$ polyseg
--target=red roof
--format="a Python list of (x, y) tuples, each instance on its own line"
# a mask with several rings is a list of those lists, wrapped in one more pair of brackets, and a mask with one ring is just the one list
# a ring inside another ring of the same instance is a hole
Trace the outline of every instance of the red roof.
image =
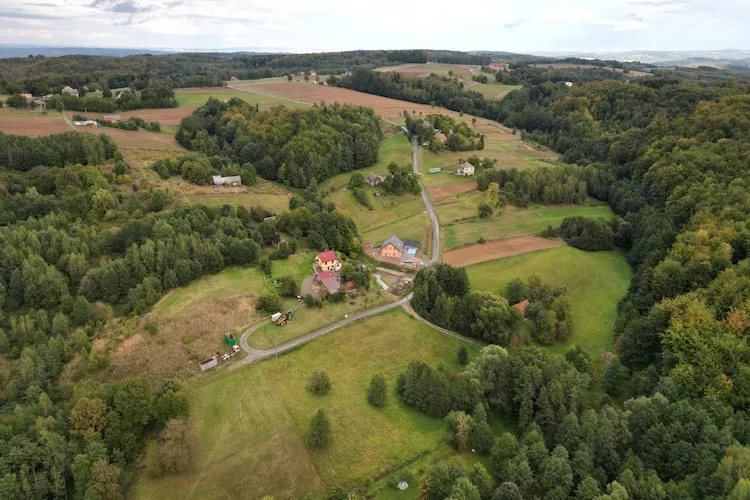
[(333, 272), (327, 271), (323, 272), (318, 272), (315, 277), (319, 280), (323, 280), (326, 279), (331, 278), (334, 276)]
[(337, 256), (333, 250), (326, 250), (328, 251), (321, 252), (317, 255), (318, 259), (322, 262), (331, 262), (337, 260)]
[(494, 61), (489, 64), (489, 67), (506, 67), (507, 65), (507, 63), (499, 61)]
[(523, 314), (524, 314), (526, 309), (529, 304), (529, 300), (527, 299), (514, 305), (513, 307), (517, 309)]
[(355, 287), (355, 285), (353, 281), (350, 281), (346, 282), (346, 288), (349, 289), (354, 289)]

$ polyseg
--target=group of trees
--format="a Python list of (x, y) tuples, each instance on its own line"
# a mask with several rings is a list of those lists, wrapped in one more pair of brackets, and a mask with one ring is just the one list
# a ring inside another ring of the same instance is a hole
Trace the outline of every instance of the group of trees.
[[(437, 114), (430, 114), (423, 118), (421, 115), (412, 117), (405, 111), (406, 126), (411, 136), (417, 137), (420, 144), (427, 143), (430, 150), (437, 153), (445, 148), (451, 151), (461, 151), (480, 150), (484, 149), (484, 136), (471, 129), (468, 124), (445, 115)], [(444, 144), (435, 137), (437, 133), (441, 133), (447, 138)]]
[(370, 166), (377, 162), (379, 145), (382, 135), (378, 118), (370, 108), (339, 104), (315, 106), (311, 109), (295, 110), (279, 107), (260, 113), (255, 106), (251, 106), (239, 99), (234, 98), (225, 103), (212, 98), (191, 115), (183, 119), (176, 135), (177, 141), (188, 149), (211, 156), (220, 154), (238, 164), (253, 164), (261, 177), (272, 180), (278, 180), (294, 187), (307, 187), (313, 179), (321, 181), (337, 174)]
[(160, 158), (152, 164), (152, 168), (163, 180), (175, 175), (180, 175), (184, 179), (194, 184), (201, 185), (213, 185), (213, 175), (230, 176), (241, 176), (242, 185), (251, 186), (256, 183), (256, 169), (252, 164), (246, 163), (242, 165), (236, 164), (224, 156), (215, 155), (210, 157), (196, 153), (188, 153), (179, 157)]
[[(499, 346), (489, 346), (462, 372), (452, 376), (443, 369), (434, 369), (421, 363), (414, 363), (399, 377), (398, 392), (404, 403), (431, 415), (445, 416), (451, 442), (459, 451), (469, 449), (489, 455), (489, 474), (474, 469), (466, 482), (463, 469), (442, 461), (424, 474), (419, 489), (425, 498), (444, 498), (445, 492), (463, 491), (461, 498), (627, 498), (743, 498), (750, 474), (739, 465), (750, 458), (750, 447), (743, 446), (748, 436), (748, 415), (725, 404), (702, 400), (691, 402), (672, 398), (677, 388), (660, 385), (664, 392), (627, 400), (622, 407), (606, 405), (591, 409), (587, 389), (590, 383), (590, 360), (580, 348), (570, 350), (565, 359), (535, 348), (526, 348), (509, 352)], [(520, 430), (520, 438), (508, 432), (497, 438), (483, 430), (489, 412), (498, 412), (511, 418)]]
[[(99, 126), (114, 128), (131, 131), (136, 131), (139, 129), (143, 129), (148, 131), (157, 132), (161, 132), (161, 124), (157, 121), (150, 121), (148, 122), (141, 118), (133, 116), (119, 121), (100, 120), (96, 120)], [(76, 113), (73, 117), (73, 121), (84, 121), (90, 119), (85, 116)]]
[(510, 305), (505, 298), (492, 293), (471, 291), (466, 271), (462, 268), (455, 268), (447, 264), (440, 264), (421, 270), (414, 278), (414, 296), (412, 302), (414, 309), (422, 316), (439, 325), (459, 332), (468, 336), (480, 338), (497, 345), (508, 345), (511, 335), (523, 319), (521, 313)]
[(395, 195), (400, 195), (405, 193), (416, 194), (420, 193), (419, 177), (414, 172), (410, 165), (404, 168), (400, 167), (397, 163), (391, 162), (388, 166), (389, 174), (379, 186), (384, 192)]
[(564, 286), (555, 288), (544, 285), (538, 276), (531, 276), (525, 281), (517, 278), (510, 281), (507, 288), (506, 297), (510, 303), (517, 304), (525, 300), (530, 301), (523, 312), (531, 327), (531, 335), (534, 340), (543, 345), (551, 345), (555, 340), (565, 341), (572, 326), (569, 301), (564, 297), (566, 290)]
[(539, 203), (547, 205), (562, 204), (581, 204), (585, 202), (587, 194), (587, 185), (585, 173), (580, 167), (572, 165), (551, 167), (541, 167), (529, 170), (510, 169), (506, 170), (484, 169), (477, 174), (477, 184), (480, 191), (486, 191), (491, 183), (497, 183), (501, 191), (501, 197), (507, 203), (522, 207), (527, 206), (532, 203)]
[(119, 110), (123, 111), (146, 108), (173, 108), (178, 106), (173, 89), (165, 87), (148, 87), (139, 92), (123, 91), (118, 94), (118, 98), (113, 97), (109, 91), (105, 94), (88, 94), (81, 97), (70, 94), (57, 94), (46, 101), (48, 108), (74, 111), (110, 113)]
[[(565, 218), (557, 230), (557, 235), (564, 239), (571, 246), (585, 250), (592, 251), (613, 249), (615, 245), (615, 234), (613, 228), (613, 223), (616, 219), (612, 220), (587, 218), (578, 216)], [(632, 230), (632, 226), (627, 223), (622, 224), (618, 224), (618, 228), (622, 231)], [(617, 240), (627, 244), (626, 235), (621, 235)]]

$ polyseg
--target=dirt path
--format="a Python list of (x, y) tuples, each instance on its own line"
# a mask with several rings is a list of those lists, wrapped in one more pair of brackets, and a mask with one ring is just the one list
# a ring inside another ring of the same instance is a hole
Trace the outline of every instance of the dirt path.
[(475, 244), (448, 252), (444, 253), (443, 258), (444, 262), (454, 266), (466, 266), (481, 262), (503, 258), (526, 253), (558, 247), (565, 245), (561, 241), (546, 239), (534, 236), (524, 236), (520, 237), (498, 240), (482, 244)]

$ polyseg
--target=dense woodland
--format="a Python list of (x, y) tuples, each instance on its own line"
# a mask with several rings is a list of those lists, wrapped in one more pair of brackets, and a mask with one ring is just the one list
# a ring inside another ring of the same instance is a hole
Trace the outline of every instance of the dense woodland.
[(379, 119), (370, 108), (339, 104), (315, 106), (311, 109), (297, 110), (279, 107), (263, 112), (239, 99), (233, 98), (227, 102), (211, 99), (191, 115), (183, 119), (176, 135), (177, 141), (188, 149), (210, 156), (221, 155), (238, 164), (252, 164), (259, 175), (265, 179), (277, 180), (294, 187), (307, 187), (313, 179), (320, 182), (337, 174), (370, 166), (376, 162), (382, 133)]

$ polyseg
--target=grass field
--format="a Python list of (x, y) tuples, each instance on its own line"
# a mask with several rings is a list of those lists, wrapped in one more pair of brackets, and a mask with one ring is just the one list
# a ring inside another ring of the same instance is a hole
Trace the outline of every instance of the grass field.
[[(426, 211), (423, 211), (411, 216), (396, 221), (390, 224), (379, 226), (368, 231), (362, 233), (363, 242), (368, 244), (379, 245), (386, 239), (395, 233), (400, 238), (412, 239), (422, 241), (424, 251), (428, 251), (427, 244), (429, 239), (430, 221)], [(427, 239), (424, 235), (428, 235)]]
[(616, 305), (626, 292), (631, 278), (632, 271), (623, 254), (617, 251), (588, 252), (565, 246), (472, 265), (466, 268), (473, 289), (505, 294), (507, 283), (514, 278), (527, 278), (532, 275), (538, 275), (544, 283), (553, 286), (565, 285), (567, 289), (566, 297), (570, 303), (573, 322), (573, 328), (565, 345), (555, 345), (552, 350), (563, 352), (570, 346), (578, 344), (589, 352), (594, 359), (600, 359), (601, 351), (613, 349), (613, 329), (616, 317)]
[(278, 345), (306, 334), (317, 329), (344, 319), (345, 314), (353, 314), (385, 303), (389, 300), (373, 288), (369, 293), (337, 304), (327, 303), (321, 308), (314, 308), (302, 307), (296, 311), (291, 321), (281, 327), (270, 323), (251, 334), (248, 338), (248, 345), (260, 349), (267, 349)]
[(405, 194), (399, 196), (382, 194), (377, 197), (373, 194), (380, 189), (367, 186), (365, 189), (370, 197), (374, 210), (369, 210), (357, 202), (352, 192), (347, 189), (340, 190), (328, 197), (326, 201), (333, 201), (350, 217), (354, 220), (360, 232), (366, 232), (374, 228), (382, 226), (419, 213), (425, 210), (424, 204), (421, 195)]
[(263, 179), (259, 178), (256, 185), (245, 188), (240, 192), (234, 193), (221, 190), (214, 192), (207, 192), (193, 193), (186, 196), (186, 200), (190, 203), (197, 204), (203, 204), (211, 206), (220, 206), (226, 204), (238, 206), (241, 205), (248, 208), (255, 207), (262, 207), (276, 213), (280, 213), (289, 209), (289, 201), (291, 197), (291, 193), (279, 185)]
[(185, 107), (196, 108), (204, 104), (211, 97), (225, 101), (235, 97), (243, 100), (253, 105), (257, 103), (261, 111), (276, 106), (282, 105), (293, 108), (297, 108), (310, 107), (306, 104), (302, 104), (271, 96), (255, 93), (239, 91), (229, 91), (225, 90), (213, 93), (204, 91), (198, 92), (181, 92), (174, 94), (180, 107)]
[[(231, 268), (214, 275), (203, 278), (184, 287), (176, 289), (164, 298), (154, 306), (153, 312), (161, 316), (174, 317), (187, 313), (203, 302), (216, 300), (237, 295), (248, 294), (260, 295), (270, 291), (264, 284), (263, 278), (257, 267), (246, 267), (244, 268)], [(303, 252), (293, 255), (289, 259), (280, 261), (273, 261), (272, 277), (267, 279), (271, 287), (273, 279), (286, 275), (293, 275), (300, 284), (302, 279), (311, 274), (312, 253)]]
[(395, 66), (387, 66), (375, 69), (375, 71), (382, 72), (397, 72), (409, 77), (427, 78), (433, 73), (438, 75), (448, 77), (452, 74), (464, 79), (470, 80), (473, 72), (479, 72), (480, 67), (478, 66), (451, 64), (433, 63), (426, 63), (422, 64), (406, 64)]
[[(394, 395), (395, 379), (411, 361), (419, 360), (434, 364), (445, 362), (452, 368), (461, 341), (434, 331), (399, 310), (373, 317), (330, 334), (285, 355), (233, 372), (218, 372), (203, 378), (189, 391), (192, 470), (184, 474), (155, 480), (143, 477), (134, 489), (133, 498), (180, 498), (185, 500), (235, 497), (260, 498), (265, 495), (290, 499), (303, 491), (319, 490), (354, 479), (371, 476), (389, 465), (413, 456), (424, 450), (437, 450), (436, 457), (445, 454), (445, 425), (441, 419), (431, 418), (403, 406)], [(309, 451), (304, 443), (311, 417), (320, 407), (325, 410), (331, 422), (332, 439), (326, 449)], [(390, 391), (386, 408), (376, 410), (366, 402), (366, 389), (370, 379), (376, 373), (384, 374)], [(322, 368), (327, 371), (333, 383), (332, 393), (321, 397), (310, 395), (304, 387), (311, 372)], [(471, 358), (476, 354), (475, 347), (467, 345)], [(415, 484), (410, 490), (415, 495)]]
[(461, 218), (475, 216), (477, 212), (477, 205), (485, 198), (479, 194), (468, 197), (467, 201), (460, 203), (448, 203), (437, 206), (438, 214), (443, 225), (444, 245), (446, 250), (452, 249), (476, 242), (481, 238), (488, 240), (500, 239), (526, 235), (536, 235), (549, 226), (557, 227), (564, 218), (578, 216), (592, 218), (611, 218), (614, 214), (608, 206), (542, 206), (527, 208), (508, 207), (504, 213), (487, 219), (478, 219), (467, 222), (452, 224), (450, 222)]
[[(406, 167), (412, 163), (411, 150), (411, 145), (407, 137), (401, 133), (383, 140), (380, 145), (378, 162), (370, 168), (359, 170), (365, 177), (368, 173), (385, 174), (388, 172), (387, 166), (392, 162), (396, 162), (400, 167)], [(346, 172), (325, 180), (319, 186), (322, 190), (329, 191), (335, 191), (343, 188), (347, 186), (350, 178), (355, 172)]]
[(465, 86), (467, 90), (478, 92), (482, 94), (486, 99), (493, 100), (499, 100), (503, 98), (512, 91), (523, 87), (520, 85), (509, 85), (493, 83), (475, 83)]

